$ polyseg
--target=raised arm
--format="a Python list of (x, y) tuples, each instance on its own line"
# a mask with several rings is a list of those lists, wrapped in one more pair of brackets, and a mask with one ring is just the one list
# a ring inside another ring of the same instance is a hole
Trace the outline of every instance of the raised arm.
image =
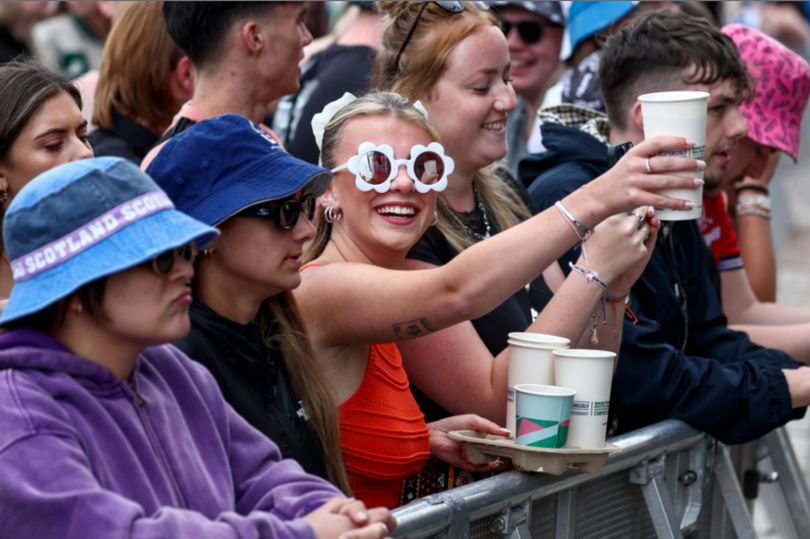
[[(592, 327), (592, 315), (600, 309), (602, 296), (623, 297), (629, 293), (630, 287), (641, 272), (652, 251), (658, 226), (655, 220), (651, 235), (645, 242), (636, 217), (622, 214), (602, 223), (587, 244), (590, 263), (611, 285), (607, 292), (594, 283), (588, 283), (582, 275), (572, 272), (555, 293), (552, 299), (526, 331), (560, 336), (570, 339), (573, 347), (584, 346), (617, 352), (620, 345), (624, 304), (615, 308), (605, 303), (604, 319), (600, 315), (598, 327), (598, 343), (588, 343)], [(500, 352), (493, 356), (471, 323), (466, 321), (431, 335), (398, 343), (411, 383), (450, 413), (475, 413), (498, 423), (504, 422), (506, 407), (505, 393), (508, 373), (508, 349), (505, 341)], [(413, 269), (435, 267), (424, 262), (409, 259), (408, 266)], [(620, 272), (623, 277), (614, 279), (607, 276)], [(447, 379), (453, 379), (453, 384), (446, 384)], [(616, 268), (606, 266), (609, 261)], [(581, 258), (578, 265), (585, 265)], [(620, 251), (624, 256), (615, 256)]]
[[(558, 209), (552, 207), (523, 223), (467, 249), (446, 266), (428, 271), (394, 272), (369, 265), (337, 263), (303, 272), (303, 284), (295, 292), (314, 339), (325, 342), (350, 344), (391, 342), (417, 337), (487, 313), (539, 274), (578, 241), (569, 224)], [(563, 200), (564, 207), (585, 227), (592, 228), (609, 216), (646, 204), (661, 207), (687, 208), (687, 202), (674, 200), (649, 191), (666, 187), (695, 188), (694, 180), (670, 173), (674, 171), (696, 170), (702, 164), (692, 159), (656, 157), (655, 171), (667, 171), (671, 174), (649, 174), (645, 166), (647, 157), (656, 155), (664, 148), (687, 148), (684, 139), (673, 137), (656, 137), (637, 146), (615, 167), (589, 185), (587, 194), (579, 189)], [(335, 313), (350, 313), (351, 322)]]

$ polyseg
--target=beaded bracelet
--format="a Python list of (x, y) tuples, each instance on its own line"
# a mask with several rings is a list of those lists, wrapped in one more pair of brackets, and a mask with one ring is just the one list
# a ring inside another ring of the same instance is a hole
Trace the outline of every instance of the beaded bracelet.
[(736, 212), (737, 217), (748, 215), (754, 215), (762, 217), (767, 219), (771, 219), (771, 212), (754, 206), (738, 206)]
[(771, 200), (769, 196), (759, 195), (744, 195), (737, 198), (737, 207), (756, 206), (765, 211), (771, 211)]

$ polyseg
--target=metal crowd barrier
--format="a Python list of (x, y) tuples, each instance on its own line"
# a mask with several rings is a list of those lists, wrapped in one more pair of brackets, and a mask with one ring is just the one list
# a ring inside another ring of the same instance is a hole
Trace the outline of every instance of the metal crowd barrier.
[[(570, 471), (558, 477), (513, 471), (439, 494), (419, 499), (394, 511), (399, 525), (392, 536), (401, 539), (436, 538), (461, 539), (538, 539), (547, 537), (561, 539), (660, 538), (681, 539), (752, 539), (756, 537), (747, 504), (726, 446), (679, 421), (669, 420), (611, 439), (622, 451), (611, 455), (600, 472), (593, 475)], [(810, 496), (785, 433), (777, 431), (762, 439), (768, 452), (758, 454), (757, 459), (775, 468), (784, 491), (782, 518), (790, 521), (797, 537), (810, 537)]]

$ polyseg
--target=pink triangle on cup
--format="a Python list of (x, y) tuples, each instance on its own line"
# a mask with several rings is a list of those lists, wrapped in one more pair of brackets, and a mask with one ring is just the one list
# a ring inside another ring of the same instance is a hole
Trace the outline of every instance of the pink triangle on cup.
[(537, 424), (533, 422), (526, 418), (522, 418), (520, 424), (517, 435), (517, 437), (521, 437), (528, 434), (541, 430), (545, 429), (546, 427)]

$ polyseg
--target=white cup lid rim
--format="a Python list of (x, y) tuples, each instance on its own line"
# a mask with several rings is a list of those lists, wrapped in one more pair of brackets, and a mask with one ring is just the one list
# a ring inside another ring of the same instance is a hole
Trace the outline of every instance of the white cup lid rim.
[(552, 335), (538, 333), (524, 332), (513, 332), (508, 334), (508, 339), (513, 340), (532, 343), (533, 344), (570, 345), (570, 339), (565, 338)]
[(554, 355), (559, 357), (583, 359), (614, 359), (617, 353), (601, 350), (575, 349), (558, 349), (553, 351)]
[(642, 102), (651, 103), (658, 103), (679, 102), (706, 99), (710, 98), (710, 94), (706, 92), (694, 91), (664, 91), (645, 94), (638, 96), (637, 100)]
[(560, 346), (552, 344), (535, 343), (526, 341), (521, 341), (510, 339), (506, 342), (510, 345), (533, 349), (554, 351), (553, 350), (567, 349), (569, 346)]
[(573, 389), (565, 387), (548, 385), (534, 384), (519, 384), (514, 387), (516, 392), (527, 394), (547, 396), (568, 397), (576, 396), (577, 391)]

